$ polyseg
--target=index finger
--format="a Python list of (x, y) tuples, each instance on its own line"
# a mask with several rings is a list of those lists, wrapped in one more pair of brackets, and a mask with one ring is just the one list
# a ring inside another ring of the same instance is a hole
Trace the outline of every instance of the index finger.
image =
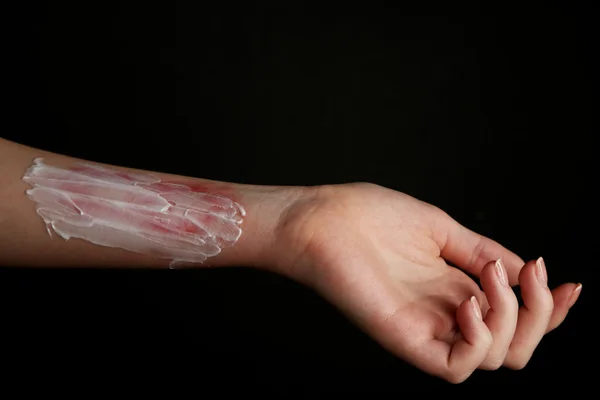
[(491, 239), (477, 233), (463, 226), (451, 217), (444, 213), (442, 217), (437, 219), (435, 226), (435, 239), (440, 249), (440, 256), (452, 264), (475, 276), (479, 277), (484, 266), (491, 261), (502, 259), (509, 278), (509, 282), (511, 286), (517, 285), (520, 272), (525, 263), (520, 257), (497, 242)]

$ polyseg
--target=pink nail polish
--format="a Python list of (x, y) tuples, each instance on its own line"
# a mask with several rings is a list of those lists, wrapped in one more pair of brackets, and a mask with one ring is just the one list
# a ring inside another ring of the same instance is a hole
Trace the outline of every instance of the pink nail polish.
[(581, 292), (582, 286), (582, 285), (580, 282), (575, 288), (572, 293), (569, 299), (568, 306), (569, 308), (573, 306), (578, 299)]
[(478, 301), (477, 300), (475, 296), (472, 296), (470, 299), (471, 306), (473, 307), (474, 312), (476, 316), (479, 320), (482, 320), (482, 316)]
[(494, 266), (496, 274), (501, 284), (508, 287), (508, 285), (509, 287), (507, 274), (502, 261), (503, 260), (499, 259), (495, 262), (495, 266)]
[(542, 257), (540, 257), (536, 262), (536, 276), (539, 282), (542, 287), (547, 287), (548, 278), (547, 276), (547, 272), (544, 261)]

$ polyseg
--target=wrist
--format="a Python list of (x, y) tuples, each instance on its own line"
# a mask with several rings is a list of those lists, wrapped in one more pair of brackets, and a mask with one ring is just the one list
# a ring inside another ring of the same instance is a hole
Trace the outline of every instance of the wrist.
[(242, 233), (237, 241), (233, 246), (223, 249), (220, 254), (207, 260), (205, 265), (214, 266), (246, 266), (275, 271), (279, 269), (279, 265), (285, 262), (287, 251), (283, 245), (285, 241), (280, 238), (281, 226), (285, 223), (288, 213), (298, 204), (304, 202), (311, 197), (314, 189), (310, 187), (292, 186), (270, 186), (231, 184), (227, 191), (234, 201), (238, 202), (244, 209), (246, 213), (240, 226)]

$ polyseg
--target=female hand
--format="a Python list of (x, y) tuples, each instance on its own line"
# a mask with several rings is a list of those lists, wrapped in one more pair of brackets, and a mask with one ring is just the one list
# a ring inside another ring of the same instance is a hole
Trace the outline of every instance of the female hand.
[[(550, 290), (547, 284), (547, 272), (542, 258), (525, 263), (516, 255), (497, 243), (462, 226), (438, 208), (401, 193), (372, 184), (361, 183), (318, 187), (310, 196), (290, 207), (278, 226), (279, 253), (276, 270), (313, 287), (388, 350), (424, 371), (453, 383), (463, 382), (476, 369), (494, 370), (502, 366), (519, 370), (526, 365), (544, 334), (560, 325), (579, 296), (581, 285), (567, 283)], [(511, 286), (520, 285), (524, 305), (520, 307)], [(480, 279), (481, 288), (465, 272)]]

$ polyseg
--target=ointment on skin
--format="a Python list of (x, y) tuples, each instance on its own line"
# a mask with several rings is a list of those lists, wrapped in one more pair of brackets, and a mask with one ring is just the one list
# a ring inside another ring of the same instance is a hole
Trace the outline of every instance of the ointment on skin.
[(53, 231), (64, 239), (77, 238), (102, 246), (120, 248), (130, 251), (171, 260), (170, 267), (183, 263), (202, 263), (209, 257), (219, 254), (222, 249), (234, 245), (242, 234), (241, 225), (245, 212), (241, 205), (223, 195), (198, 192), (183, 184), (165, 183), (151, 174), (123, 172), (92, 164), (79, 164), (67, 169), (47, 165), (38, 157), (27, 170), (22, 179), (33, 187), (25, 192), (36, 204), (37, 212), (44, 221), (51, 236)]

